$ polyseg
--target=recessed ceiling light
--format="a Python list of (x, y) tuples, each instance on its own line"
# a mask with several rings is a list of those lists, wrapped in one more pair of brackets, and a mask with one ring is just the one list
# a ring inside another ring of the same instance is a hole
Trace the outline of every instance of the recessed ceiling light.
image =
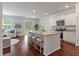
[(37, 12), (35, 11), (37, 10), (33, 10), (33, 13)]
[(43, 14), (46, 15), (48, 15), (48, 13)]
[(70, 6), (66, 5), (65, 4), (65, 8), (68, 8)]

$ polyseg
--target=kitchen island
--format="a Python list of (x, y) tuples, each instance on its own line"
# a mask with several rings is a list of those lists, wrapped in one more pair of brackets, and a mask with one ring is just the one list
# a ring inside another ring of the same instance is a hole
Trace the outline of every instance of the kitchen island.
[[(57, 50), (61, 48), (60, 45), (60, 32), (52, 31), (43, 32), (37, 31), (30, 31), (29, 33), (29, 37), (33, 37), (30, 39), (34, 39), (32, 40), (29, 39), (29, 43), (34, 42), (33, 44), (30, 45), (33, 45), (34, 43), (34, 48), (35, 47), (37, 46), (38, 47), (38, 45), (37, 44), (38, 42), (41, 48), (38, 49), (38, 50), (45, 55), (49, 55)], [(40, 42), (41, 43), (39, 43), (39, 42)], [(41, 51), (42, 49), (42, 52)], [(35, 45), (36, 45), (36, 46), (35, 46)]]

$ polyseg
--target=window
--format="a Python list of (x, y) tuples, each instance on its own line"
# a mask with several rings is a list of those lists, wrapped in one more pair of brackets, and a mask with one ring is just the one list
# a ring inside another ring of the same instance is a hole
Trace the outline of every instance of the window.
[(29, 29), (29, 21), (25, 21), (25, 31), (28, 31)]
[(25, 22), (25, 28), (27, 31), (29, 24), (28, 26), (28, 22)]
[(6, 30), (13, 28), (12, 27), (12, 20), (10, 19), (3, 19), (2, 26), (3, 24), (3, 29)]

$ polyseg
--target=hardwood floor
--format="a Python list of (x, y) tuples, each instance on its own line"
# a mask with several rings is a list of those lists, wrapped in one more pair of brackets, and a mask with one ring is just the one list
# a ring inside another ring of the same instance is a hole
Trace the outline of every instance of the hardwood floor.
[[(17, 43), (19, 44), (17, 44), (11, 47), (10, 51), (8, 53), (6, 48), (6, 51), (5, 49), (4, 56), (43, 56), (43, 54), (41, 54), (31, 46), (28, 45), (28, 40), (27, 36), (23, 37), (24, 36), (20, 37), (16, 37), (21, 41)], [(61, 42), (61, 47), (63, 48), (49, 55), (50, 56), (79, 56), (79, 47), (77, 47), (72, 44), (67, 43), (65, 42)], [(9, 50), (9, 49), (8, 48), (8, 50)]]

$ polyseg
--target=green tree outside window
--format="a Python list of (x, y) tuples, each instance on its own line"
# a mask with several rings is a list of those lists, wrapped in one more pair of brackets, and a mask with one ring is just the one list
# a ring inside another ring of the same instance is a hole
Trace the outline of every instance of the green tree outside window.
[(8, 19), (3, 19), (3, 28), (4, 30), (11, 29), (12, 25), (12, 20)]

